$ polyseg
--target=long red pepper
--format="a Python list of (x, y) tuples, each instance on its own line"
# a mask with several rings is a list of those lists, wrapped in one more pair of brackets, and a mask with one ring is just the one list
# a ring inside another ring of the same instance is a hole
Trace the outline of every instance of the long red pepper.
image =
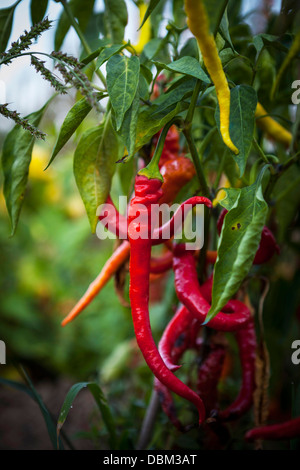
[(226, 421), (237, 419), (249, 410), (253, 403), (253, 396), (255, 389), (255, 370), (256, 348), (256, 339), (255, 326), (252, 318), (245, 327), (234, 333), (238, 344), (240, 360), (242, 372), (242, 382), (238, 396), (230, 406), (224, 410), (220, 411), (218, 414), (219, 420)]
[[(160, 355), (152, 335), (149, 314), (149, 278), (151, 251), (150, 225), (151, 215), (151, 205), (157, 204), (162, 194), (161, 187), (162, 183), (160, 179), (156, 178), (147, 179), (148, 177), (141, 175), (137, 175), (135, 182), (135, 197), (131, 200), (128, 217), (128, 234), (130, 245), (130, 286), (129, 291), (132, 315), (135, 333), (138, 345), (149, 367), (157, 378), (161, 382), (176, 394), (190, 401), (197, 407), (199, 415), (199, 423), (202, 423), (205, 417), (205, 410), (201, 398), (173, 374), (166, 365)], [(212, 204), (205, 198), (198, 197), (198, 204)], [(141, 215), (148, 223), (147, 227), (140, 224), (137, 220)], [(139, 204), (139, 214), (136, 213), (136, 205)], [(136, 238), (137, 231), (141, 234), (141, 238)]]
[(258, 427), (248, 431), (245, 436), (246, 440), (251, 441), (259, 439), (270, 440), (277, 440), (292, 439), (300, 436), (300, 417), (298, 417), (281, 423), (275, 424)]
[(200, 324), (194, 318), (186, 308), (185, 306), (180, 306), (170, 321), (165, 329), (158, 346), (159, 351), (162, 358), (170, 370), (174, 371), (180, 368), (181, 366), (176, 364), (174, 358), (180, 357), (183, 351), (186, 350), (190, 343), (190, 333), (192, 328), (194, 332), (199, 330)]
[[(199, 321), (203, 323), (210, 308), (210, 305), (204, 297), (201, 291), (201, 287), (198, 280), (194, 255), (192, 250), (186, 250), (184, 244), (178, 244), (174, 246), (173, 255), (173, 263), (175, 287), (178, 298)], [(210, 327), (222, 331), (235, 331), (244, 327), (249, 320), (251, 315), (250, 311), (245, 304), (237, 300), (231, 300), (226, 304), (227, 309), (233, 313), (228, 314), (220, 312), (211, 320), (206, 325)]]
[(224, 362), (225, 356), (225, 347), (220, 344), (212, 344), (207, 356), (204, 360), (200, 365), (198, 371), (197, 379), (196, 390), (198, 394), (202, 399), (204, 403), (206, 409), (207, 417), (209, 416), (210, 412), (216, 409), (217, 400), (218, 396), (218, 390), (217, 388), (221, 374)]

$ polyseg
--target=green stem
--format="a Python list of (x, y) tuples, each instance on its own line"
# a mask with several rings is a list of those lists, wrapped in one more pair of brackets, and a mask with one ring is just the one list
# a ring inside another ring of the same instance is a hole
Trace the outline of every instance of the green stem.
[(225, 161), (227, 150), (228, 149), (225, 149), (221, 158), (221, 161), (218, 166), (218, 170), (214, 184), (214, 189), (217, 190), (219, 185), (220, 180), (223, 172)]
[[(71, 9), (66, 1), (67, 0), (60, 0), (64, 8), (65, 13), (68, 17), (71, 24), (74, 28), (77, 34), (86, 53), (88, 55), (92, 54), (92, 51), (81, 30), (78, 23), (75, 18)], [(99, 68), (96, 72), (97, 75), (105, 87), (106, 87), (106, 80)]]
[(197, 175), (200, 185), (200, 189), (203, 196), (209, 197), (210, 193), (206, 180), (202, 166), (197, 149), (195, 145), (193, 137), (190, 130), (190, 125), (188, 128), (184, 128), (183, 131), (185, 137), (194, 163), (196, 169)]
[(146, 176), (150, 179), (154, 178), (159, 179), (163, 182), (163, 178), (159, 170), (159, 161), (163, 150), (166, 137), (168, 132), (170, 128), (175, 122), (179, 123), (180, 119), (178, 117), (174, 117), (169, 123), (167, 123), (164, 127), (160, 135), (154, 154), (151, 160), (147, 166), (139, 171), (138, 174)]
[(200, 80), (197, 80), (195, 88), (194, 88), (190, 104), (188, 110), (185, 120), (185, 126), (188, 127), (191, 123), (192, 122), (195, 109), (197, 102), (198, 96), (201, 89), (201, 86), (202, 84)]
[(255, 149), (259, 155), (262, 160), (267, 164), (271, 164), (270, 170), (271, 174), (275, 174), (275, 170), (272, 163), (265, 154), (255, 138), (253, 138), (253, 145)]

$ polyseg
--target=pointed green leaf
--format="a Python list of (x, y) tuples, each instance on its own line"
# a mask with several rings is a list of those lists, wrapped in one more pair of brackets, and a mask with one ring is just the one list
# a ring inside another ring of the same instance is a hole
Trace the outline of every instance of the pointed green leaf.
[(49, 162), (46, 168), (47, 169), (53, 161), (59, 152), (67, 142), (87, 115), (91, 111), (92, 107), (86, 98), (82, 98), (82, 99), (75, 103), (73, 107), (69, 111), (65, 118), (61, 128), (54, 148)]
[(210, 30), (212, 34), (216, 34), (222, 19), (225, 10), (228, 3), (228, 0), (203, 0), (206, 10), (209, 21), (209, 24)]
[(137, 90), (130, 108), (126, 111), (123, 122), (119, 131), (119, 134), (127, 149), (128, 155), (130, 156), (134, 153), (135, 147), (137, 127), (138, 115), (139, 111), (140, 101), (139, 90)]
[(140, 112), (138, 117), (137, 130), (137, 136), (136, 140), (135, 151), (139, 149), (149, 141), (153, 135), (157, 132), (174, 117), (179, 113), (187, 108), (189, 104), (185, 99), (192, 95), (197, 79), (191, 78), (186, 79), (171, 91), (162, 95), (154, 101), (153, 100), (152, 106), (144, 106), (140, 108)]
[[(69, 2), (69, 6), (74, 16), (78, 21), (79, 26), (82, 32), (84, 33), (87, 27), (88, 23), (93, 11), (95, 0), (85, 0), (84, 2), (81, 0), (72, 0)], [(58, 24), (55, 33), (54, 46), (56, 51), (60, 49), (67, 34), (69, 30), (71, 25), (67, 14), (63, 11), (58, 21)]]
[(126, 4), (124, 0), (105, 0), (105, 13), (106, 23), (108, 26), (109, 33), (113, 43), (122, 43), (124, 36), (125, 27), (126, 27), (128, 19), (127, 10)]
[(124, 44), (115, 44), (111, 46), (103, 48), (100, 52), (97, 58), (96, 64), (96, 68), (94, 69), (98, 70), (102, 65), (107, 60), (114, 55), (117, 54), (123, 50), (125, 46)]
[[(257, 98), (256, 91), (251, 87), (247, 85), (239, 85), (231, 90), (230, 111), (230, 135), (233, 142), (239, 150), (239, 154), (235, 155), (232, 151), (231, 153), (239, 168), (241, 177), (244, 173), (248, 156), (251, 148), (255, 126), (255, 112), (257, 104)], [(219, 111), (218, 105), (216, 108), (215, 117), (218, 128), (220, 124)]]
[(157, 6), (160, 2), (163, 3), (162, 0), (150, 0), (149, 5), (147, 9), (141, 24), (139, 28), (140, 30), (144, 24), (153, 11)]
[(74, 176), (81, 196), (84, 203), (93, 233), (95, 232), (97, 223), (97, 217), (96, 212), (99, 205), (105, 203), (110, 190), (112, 177), (115, 171), (116, 163), (121, 157), (120, 152), (122, 148), (119, 144), (119, 139), (112, 125), (110, 116), (101, 125), (86, 131), (82, 136), (76, 149), (74, 156)]
[(31, 0), (30, 6), (31, 20), (31, 21), (33, 25), (41, 21), (44, 17), (47, 10), (48, 4), (48, 0)]
[(82, 382), (73, 385), (67, 394), (63, 404), (60, 411), (57, 423), (57, 436), (59, 436), (60, 431), (62, 427), (65, 422), (70, 410), (73, 406), (73, 403), (78, 394), (82, 389), (87, 388), (92, 394), (96, 402), (102, 416), (105, 425), (110, 435), (110, 442), (111, 448), (115, 448), (116, 440), (116, 434), (114, 422), (106, 399), (101, 389), (97, 383), (91, 382)]
[(139, 82), (139, 73), (140, 65), (138, 57), (134, 56), (130, 57), (117, 55), (113, 55), (107, 62), (107, 88), (116, 117), (116, 129), (119, 130), (122, 124), (126, 112), (129, 108), (134, 98)]
[(241, 189), (226, 188), (226, 197), (220, 202), (228, 211), (225, 217), (220, 237), (218, 249), (218, 255), (214, 270), (212, 298), (212, 303), (211, 308), (207, 315), (206, 322), (213, 318), (236, 293), (241, 284), (251, 267), (260, 241), (262, 230), (264, 226), (267, 214), (268, 208), (262, 194), (261, 182), (262, 176), (266, 168), (265, 165), (256, 183)]
[(0, 9), (0, 53), (5, 51), (11, 32), (14, 13), (15, 9), (20, 2), (21, 0), (16, 1), (11, 7)]
[(188, 56), (189, 57), (183, 57), (175, 61), (168, 64), (164, 64), (160, 62), (152, 61), (160, 70), (164, 69), (180, 73), (194, 77), (206, 83), (210, 83), (211, 80), (201, 67), (199, 62), (196, 58)]
[[(15, 233), (22, 206), (29, 173), (29, 167), (31, 160), (32, 151), (35, 139), (30, 133), (19, 125), (16, 125), (7, 135), (3, 145), (2, 158), (2, 168), (4, 176), (4, 195), (8, 212), (11, 220), (12, 230), (12, 235)], [(25, 117), (33, 126), (38, 126), (40, 121), (49, 102), (49, 100), (41, 109)]]

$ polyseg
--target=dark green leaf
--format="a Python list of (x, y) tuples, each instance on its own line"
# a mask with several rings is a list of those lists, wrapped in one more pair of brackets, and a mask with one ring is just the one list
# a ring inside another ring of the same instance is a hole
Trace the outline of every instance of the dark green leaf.
[(210, 83), (210, 79), (201, 67), (199, 62), (196, 58), (192, 57), (183, 57), (168, 64), (164, 64), (160, 62), (152, 61), (157, 66), (159, 70), (166, 69), (171, 71), (180, 73), (194, 77), (201, 80), (206, 83)]
[[(2, 166), (4, 177), (4, 194), (9, 215), (11, 220), (12, 228), (12, 235), (15, 233), (22, 206), (29, 173), (29, 167), (31, 160), (32, 151), (35, 139), (27, 130), (23, 129), (20, 125), (16, 125), (7, 135), (3, 145), (2, 158)], [(38, 111), (33, 113), (26, 117), (33, 126), (38, 126), (40, 121), (49, 102), (48, 102)]]
[(11, 32), (14, 13), (15, 9), (20, 2), (21, 0), (16, 1), (11, 7), (5, 8), (0, 10), (0, 53), (5, 51)]
[(183, 100), (191, 95), (195, 86), (196, 80), (191, 78), (182, 82), (178, 87), (173, 89), (171, 92), (163, 94), (153, 102), (152, 106), (146, 106), (142, 107), (138, 118), (136, 147), (135, 152), (149, 141), (153, 135), (157, 132), (177, 114), (188, 107), (188, 103)]
[(49, 162), (46, 168), (48, 168), (55, 158), (59, 152), (67, 142), (90, 111), (91, 111), (92, 107), (86, 98), (82, 98), (71, 108), (65, 118), (61, 128), (54, 148)]
[(122, 124), (126, 112), (129, 108), (134, 98), (139, 82), (139, 71), (140, 65), (138, 57), (134, 56), (130, 57), (117, 55), (113, 55), (107, 62), (107, 88), (115, 114), (116, 118), (116, 127), (118, 131)]
[(101, 125), (86, 131), (82, 136), (76, 149), (74, 156), (74, 176), (81, 196), (84, 203), (91, 226), (92, 232), (96, 232), (97, 218), (96, 212), (99, 205), (105, 203), (110, 190), (112, 177), (116, 168), (116, 163), (122, 155), (120, 154), (121, 148), (118, 137), (115, 132), (111, 122), (111, 118), (107, 118)]
[(110, 435), (110, 442), (111, 448), (115, 448), (116, 440), (116, 435), (114, 422), (106, 399), (101, 389), (97, 383), (91, 382), (82, 382), (76, 384), (72, 386), (67, 394), (63, 404), (60, 411), (59, 417), (57, 423), (57, 436), (59, 436), (60, 431), (62, 427), (65, 422), (70, 410), (73, 406), (73, 403), (78, 394), (82, 389), (87, 388), (92, 394), (96, 402), (103, 419), (105, 425)]
[(199, 50), (196, 38), (193, 37), (188, 39), (180, 51), (180, 52), (179, 56), (182, 57), (190, 56), (195, 58), (195, 59), (199, 60)]
[(130, 156), (134, 153), (135, 147), (137, 127), (138, 115), (140, 103), (140, 95), (139, 90), (137, 90), (134, 97), (133, 101), (129, 109), (126, 111), (119, 133), (127, 149), (128, 155)]
[(223, 16), (219, 27), (221, 35), (227, 41), (231, 47), (233, 51), (235, 50), (233, 45), (229, 31), (229, 24), (228, 19), (227, 10), (226, 8)]
[(41, 21), (44, 17), (47, 10), (48, 4), (48, 0), (31, 0), (30, 9), (31, 17), (31, 21), (33, 25)]
[(220, 24), (223, 15), (228, 2), (228, 0), (203, 0), (209, 20), (209, 24), (210, 30), (212, 34), (216, 34)]
[(160, 3), (162, 3), (162, 0), (150, 0), (149, 5), (146, 12), (141, 24), (139, 28), (140, 30), (144, 24), (153, 11), (158, 5)]
[(241, 189), (225, 188), (226, 195), (225, 199), (221, 200), (220, 204), (228, 210), (224, 220), (219, 242), (217, 260), (215, 264), (214, 272), (212, 298), (212, 304), (207, 316), (206, 322), (213, 318), (236, 293), (242, 282), (251, 268), (255, 254), (259, 245), (262, 230), (265, 223), (268, 207), (263, 197), (262, 192), (261, 182), (266, 166), (265, 166), (258, 178), (257, 182), (250, 186), (245, 187)]
[(108, 26), (109, 33), (113, 43), (122, 43), (124, 36), (125, 27), (126, 27), (128, 19), (127, 10), (126, 4), (124, 0), (105, 0), (105, 12), (106, 22)]
[[(82, 32), (86, 30), (88, 23), (93, 11), (95, 0), (85, 0), (83, 3), (82, 0), (72, 0), (69, 2), (69, 6), (75, 18), (78, 20), (79, 26)], [(55, 33), (54, 46), (56, 51), (60, 49), (67, 34), (69, 30), (71, 25), (67, 14), (63, 11), (59, 19), (57, 27)]]
[[(230, 135), (233, 142), (239, 150), (239, 154), (235, 155), (232, 151), (231, 153), (236, 162), (239, 167), (241, 177), (244, 173), (247, 160), (251, 148), (255, 124), (255, 112), (257, 104), (257, 96), (255, 91), (252, 87), (245, 85), (239, 85), (231, 90), (230, 117)], [(216, 110), (215, 117), (218, 128), (220, 123), (219, 114), (219, 108), (217, 105)]]

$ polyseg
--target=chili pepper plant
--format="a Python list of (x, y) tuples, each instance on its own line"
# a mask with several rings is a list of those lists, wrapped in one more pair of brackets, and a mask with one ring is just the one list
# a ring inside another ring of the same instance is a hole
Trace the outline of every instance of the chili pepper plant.
[[(300, 305), (299, 213), (300, 195), (300, 112), (300, 60), (299, 1), (258, 1), (252, 11), (245, 10), (245, 2), (228, 0), (105, 0), (101, 7), (93, 0), (54, 0), (60, 7), (58, 20), (51, 17), (53, 0), (31, 1), (31, 28), (11, 39), (15, 15), (24, 0), (20, 0), (0, 10), (0, 65), (2, 70), (26, 57), (38, 80), (45, 80), (52, 91), (43, 106), (24, 117), (9, 102), (0, 104), (1, 119), (9, 119), (12, 128), (3, 134), (2, 151), (3, 192), (13, 237), (17, 238), (25, 218), (32, 154), (41, 141), (49, 153), (43, 174), (62, 167), (66, 158), (73, 165), (67, 169), (85, 210), (83, 225), (90, 230), (84, 241), (93, 240), (91, 260), (96, 278), (85, 275), (68, 305), (51, 318), (53, 331), (59, 331), (60, 348), (64, 349), (72, 338), (90, 342), (88, 331), (80, 328), (89, 317), (95, 335), (100, 334), (106, 306), (100, 299), (115, 297), (108, 331), (112, 344), (111, 357), (95, 356), (89, 370), (76, 375), (76, 362), (81, 356), (80, 346), (67, 360), (74, 382), (63, 403), (57, 419), (43, 411), (51, 438), (55, 429), (61, 440), (51, 439), (55, 448), (71, 443), (61, 429), (79, 391), (85, 387), (92, 393), (100, 412), (99, 425), (93, 438), (97, 449), (299, 449), (300, 429), (300, 353), (299, 309)], [(77, 56), (65, 49), (68, 31), (76, 35), (79, 43)], [(38, 45), (46, 32), (52, 31), (53, 52), (39, 50)], [(154, 209), (167, 208), (167, 216), (160, 214), (152, 227)], [(64, 111), (60, 125), (53, 128), (57, 108)], [(192, 240), (184, 230), (189, 224), (195, 228)], [(28, 387), (35, 388), (27, 374), (20, 369)], [(115, 332), (124, 331), (121, 345)], [(110, 281), (114, 279), (117, 297)], [(72, 280), (72, 261), (68, 273)], [(99, 264), (98, 252), (105, 261)], [(13, 386), (4, 376), (3, 383)], [(58, 194), (56, 204), (63, 204)]]

